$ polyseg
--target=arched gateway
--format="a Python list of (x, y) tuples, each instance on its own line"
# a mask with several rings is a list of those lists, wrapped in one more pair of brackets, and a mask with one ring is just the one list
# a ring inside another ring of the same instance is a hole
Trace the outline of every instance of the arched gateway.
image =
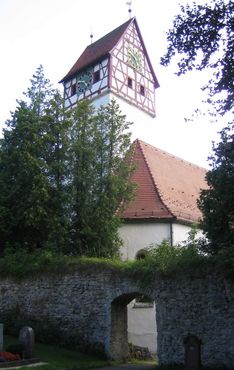
[(210, 273), (204, 274), (194, 273), (167, 278), (156, 275), (143, 283), (138, 276), (132, 276), (127, 272), (101, 263), (76, 266), (76, 271), (63, 273), (32, 276), (19, 280), (0, 278), (0, 322), (14, 325), (16, 316), (22, 324), (34, 327), (36, 341), (42, 329), (47, 331), (51, 336), (56, 334), (56, 339), (71, 346), (78, 346), (105, 354), (108, 358), (121, 359), (126, 358), (128, 346), (127, 339), (127, 304), (136, 297), (144, 295), (156, 302), (157, 332), (157, 352), (160, 364), (184, 364), (185, 354), (184, 340), (189, 336), (196, 336), (201, 342), (201, 361), (204, 366), (221, 366), (232, 367), (234, 362), (234, 348), (231, 344), (234, 336), (234, 287), (232, 282), (226, 280), (223, 276)]
[[(111, 303), (111, 334), (110, 357), (116, 360), (126, 360), (129, 356), (129, 349), (128, 326), (128, 310), (127, 305), (132, 301), (137, 298), (142, 296), (142, 294), (138, 292), (133, 292), (135, 293), (124, 294), (114, 299)], [(156, 347), (154, 351), (156, 354)]]

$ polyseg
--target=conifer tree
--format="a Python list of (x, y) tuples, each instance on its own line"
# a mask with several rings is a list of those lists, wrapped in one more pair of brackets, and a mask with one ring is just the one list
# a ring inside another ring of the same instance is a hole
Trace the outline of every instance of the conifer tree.
[(7, 243), (11, 245), (19, 245), (30, 248), (35, 248), (40, 246), (43, 242), (44, 237), (48, 232), (48, 226), (46, 214), (46, 203), (48, 199), (48, 182), (42, 171), (44, 164), (40, 156), (41, 148), (41, 138), (38, 132), (37, 118), (34, 113), (28, 108), (24, 102), (20, 102), (19, 106), (13, 114), (11, 120), (7, 122), (11, 130), (4, 130), (4, 137), (1, 143), (1, 151), (0, 155), (1, 167), (0, 177), (1, 193), (0, 198), (1, 210), (0, 214), (1, 220), (0, 224), (1, 226), (1, 247), (4, 248)]
[(121, 113), (118, 105), (113, 100), (109, 105), (102, 107), (95, 113), (89, 101), (85, 101), (80, 103), (73, 113), (72, 146), (71, 150), (73, 159), (72, 164), (72, 172), (73, 176), (72, 185), (73, 202), (72, 223), (72, 230), (71, 234), (72, 238), (72, 252), (82, 255), (102, 257), (112, 257), (117, 255), (120, 244), (120, 240), (118, 234), (118, 228), (120, 224), (120, 219), (117, 211), (119, 206), (129, 199), (132, 193), (132, 186), (129, 182), (129, 177), (132, 169), (127, 158), (130, 148), (130, 141), (129, 124)]
[(63, 196), (62, 177), (64, 177), (63, 168), (64, 143), (66, 136), (66, 122), (62, 117), (63, 112), (59, 95), (51, 87), (49, 81), (45, 79), (43, 68), (40, 66), (31, 80), (31, 86), (26, 93), (26, 101), (20, 101), (16, 109), (3, 132), (5, 137), (1, 140), (0, 155), (1, 170), (0, 175), (0, 242), (2, 250), (8, 245), (25, 247), (29, 249), (33, 249), (47, 245), (48, 241), (53, 239), (53, 244), (57, 244), (52, 235), (56, 235), (58, 240), (63, 231), (64, 217), (63, 209), (65, 209)]
[(49, 80), (45, 79), (43, 68), (40, 66), (31, 80), (31, 85), (25, 95), (25, 101), (18, 102), (18, 106), (3, 131), (4, 135), (0, 143), (0, 246), (2, 252), (7, 246), (26, 248), (28, 251), (38, 248), (51, 248), (59, 252), (89, 256), (110, 257), (117, 255), (120, 243), (118, 235), (119, 217), (122, 206), (130, 197), (132, 193), (129, 177), (132, 169), (129, 163), (130, 133), (128, 132), (129, 124), (121, 113), (117, 104), (113, 101), (107, 106), (95, 111), (89, 101), (84, 101), (71, 111), (64, 112), (63, 100), (58, 92), (51, 88)]

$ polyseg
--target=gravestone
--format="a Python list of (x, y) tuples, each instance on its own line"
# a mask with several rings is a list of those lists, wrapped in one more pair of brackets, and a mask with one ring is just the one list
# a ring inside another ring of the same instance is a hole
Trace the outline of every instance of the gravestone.
[(30, 327), (25, 326), (20, 330), (19, 337), (19, 344), (23, 346), (24, 350), (24, 357), (28, 359), (32, 358), (33, 356), (33, 351), (35, 340), (34, 336), (34, 332), (32, 328)]
[(3, 350), (3, 331), (4, 325), (0, 323), (0, 352), (4, 351)]
[(201, 368), (201, 340), (195, 336), (193, 335), (189, 335), (184, 339), (185, 351), (185, 370), (200, 370)]

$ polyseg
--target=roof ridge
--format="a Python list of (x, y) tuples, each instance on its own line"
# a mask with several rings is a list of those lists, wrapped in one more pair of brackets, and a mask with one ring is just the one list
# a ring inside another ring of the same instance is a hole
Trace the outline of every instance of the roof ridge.
[(161, 201), (170, 214), (174, 217), (176, 217), (175, 215), (165, 202), (162, 194), (158, 187), (156, 182), (154, 178), (151, 170), (145, 155), (141, 146), (141, 142), (144, 143), (142, 140), (137, 139), (136, 141), (138, 142), (139, 146), (141, 152), (145, 162), (151, 178), (153, 183), (153, 185)]
[(170, 153), (163, 149), (156, 147), (151, 144), (144, 142), (143, 140), (137, 139), (139, 142), (145, 145), (147, 145), (161, 152), (162, 153), (167, 155), (179, 161), (194, 167), (196, 167), (200, 169), (205, 171), (206, 172), (209, 170), (204, 167), (203, 167), (191, 162), (180, 157)]
[(116, 32), (122, 28), (127, 29), (127, 28), (130, 24), (131, 23), (135, 20), (135, 17), (133, 17), (131, 18), (125, 22), (123, 23), (119, 26), (109, 32), (97, 40), (93, 43), (87, 46), (88, 47), (93, 46), (91, 45), (95, 45), (95, 43), (101, 42), (103, 39), (109, 37), (110, 35), (111, 34)]

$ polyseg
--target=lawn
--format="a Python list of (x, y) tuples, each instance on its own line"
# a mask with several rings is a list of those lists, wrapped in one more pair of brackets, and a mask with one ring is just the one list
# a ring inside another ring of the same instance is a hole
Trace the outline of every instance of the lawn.
[[(94, 368), (102, 367), (110, 365), (117, 365), (116, 363), (106, 360), (102, 360), (96, 357), (80, 353), (79, 351), (69, 350), (56, 346), (38, 343), (36, 343), (34, 353), (34, 357), (39, 358), (41, 362), (45, 362), (47, 364), (35, 367), (31, 367), (30, 369), (40, 370), (86, 370)], [(169, 366), (160, 366), (155, 364), (155, 370), (184, 370), (184, 366), (177, 366), (173, 365)], [(4, 336), (4, 350), (10, 344), (17, 344), (17, 339), (13, 337), (9, 336)], [(133, 360), (128, 363), (140, 365), (146, 364), (146, 362), (144, 361)], [(214, 369), (209, 368), (209, 370), (225, 370), (221, 367), (217, 367)], [(21, 367), (20, 370), (29, 370), (30, 368), (26, 367)]]
[[(69, 350), (55, 346), (36, 343), (34, 353), (34, 357), (39, 358), (42, 362), (46, 362), (46, 365), (38, 366), (34, 370), (74, 370), (87, 369), (104, 366), (105, 366), (111, 363), (107, 361), (99, 359), (95, 357), (88, 355), (82, 354), (76, 351)], [(17, 343), (17, 339), (13, 337), (8, 336), (4, 336), (4, 349), (8, 345)], [(19, 370), (24, 370), (29, 369), (28, 367), (23, 367)]]
[[(48, 364), (30, 368), (37, 370), (78, 370), (96, 368), (105, 366), (110, 365), (116, 365), (116, 363), (106, 360), (102, 360), (97, 358), (93, 356), (83, 354), (76, 351), (66, 349), (56, 346), (38, 343), (36, 343), (34, 353), (34, 357), (39, 358), (41, 362), (44, 362)], [(17, 339), (13, 337), (9, 336), (4, 336), (4, 348), (6, 348), (9, 344), (13, 344), (17, 343)], [(178, 367), (160, 367), (155, 365), (155, 370), (183, 370)], [(135, 364), (145, 364), (146, 362), (135, 360), (133, 360), (128, 363)], [(29, 370), (29, 367), (21, 367), (20, 370)]]

